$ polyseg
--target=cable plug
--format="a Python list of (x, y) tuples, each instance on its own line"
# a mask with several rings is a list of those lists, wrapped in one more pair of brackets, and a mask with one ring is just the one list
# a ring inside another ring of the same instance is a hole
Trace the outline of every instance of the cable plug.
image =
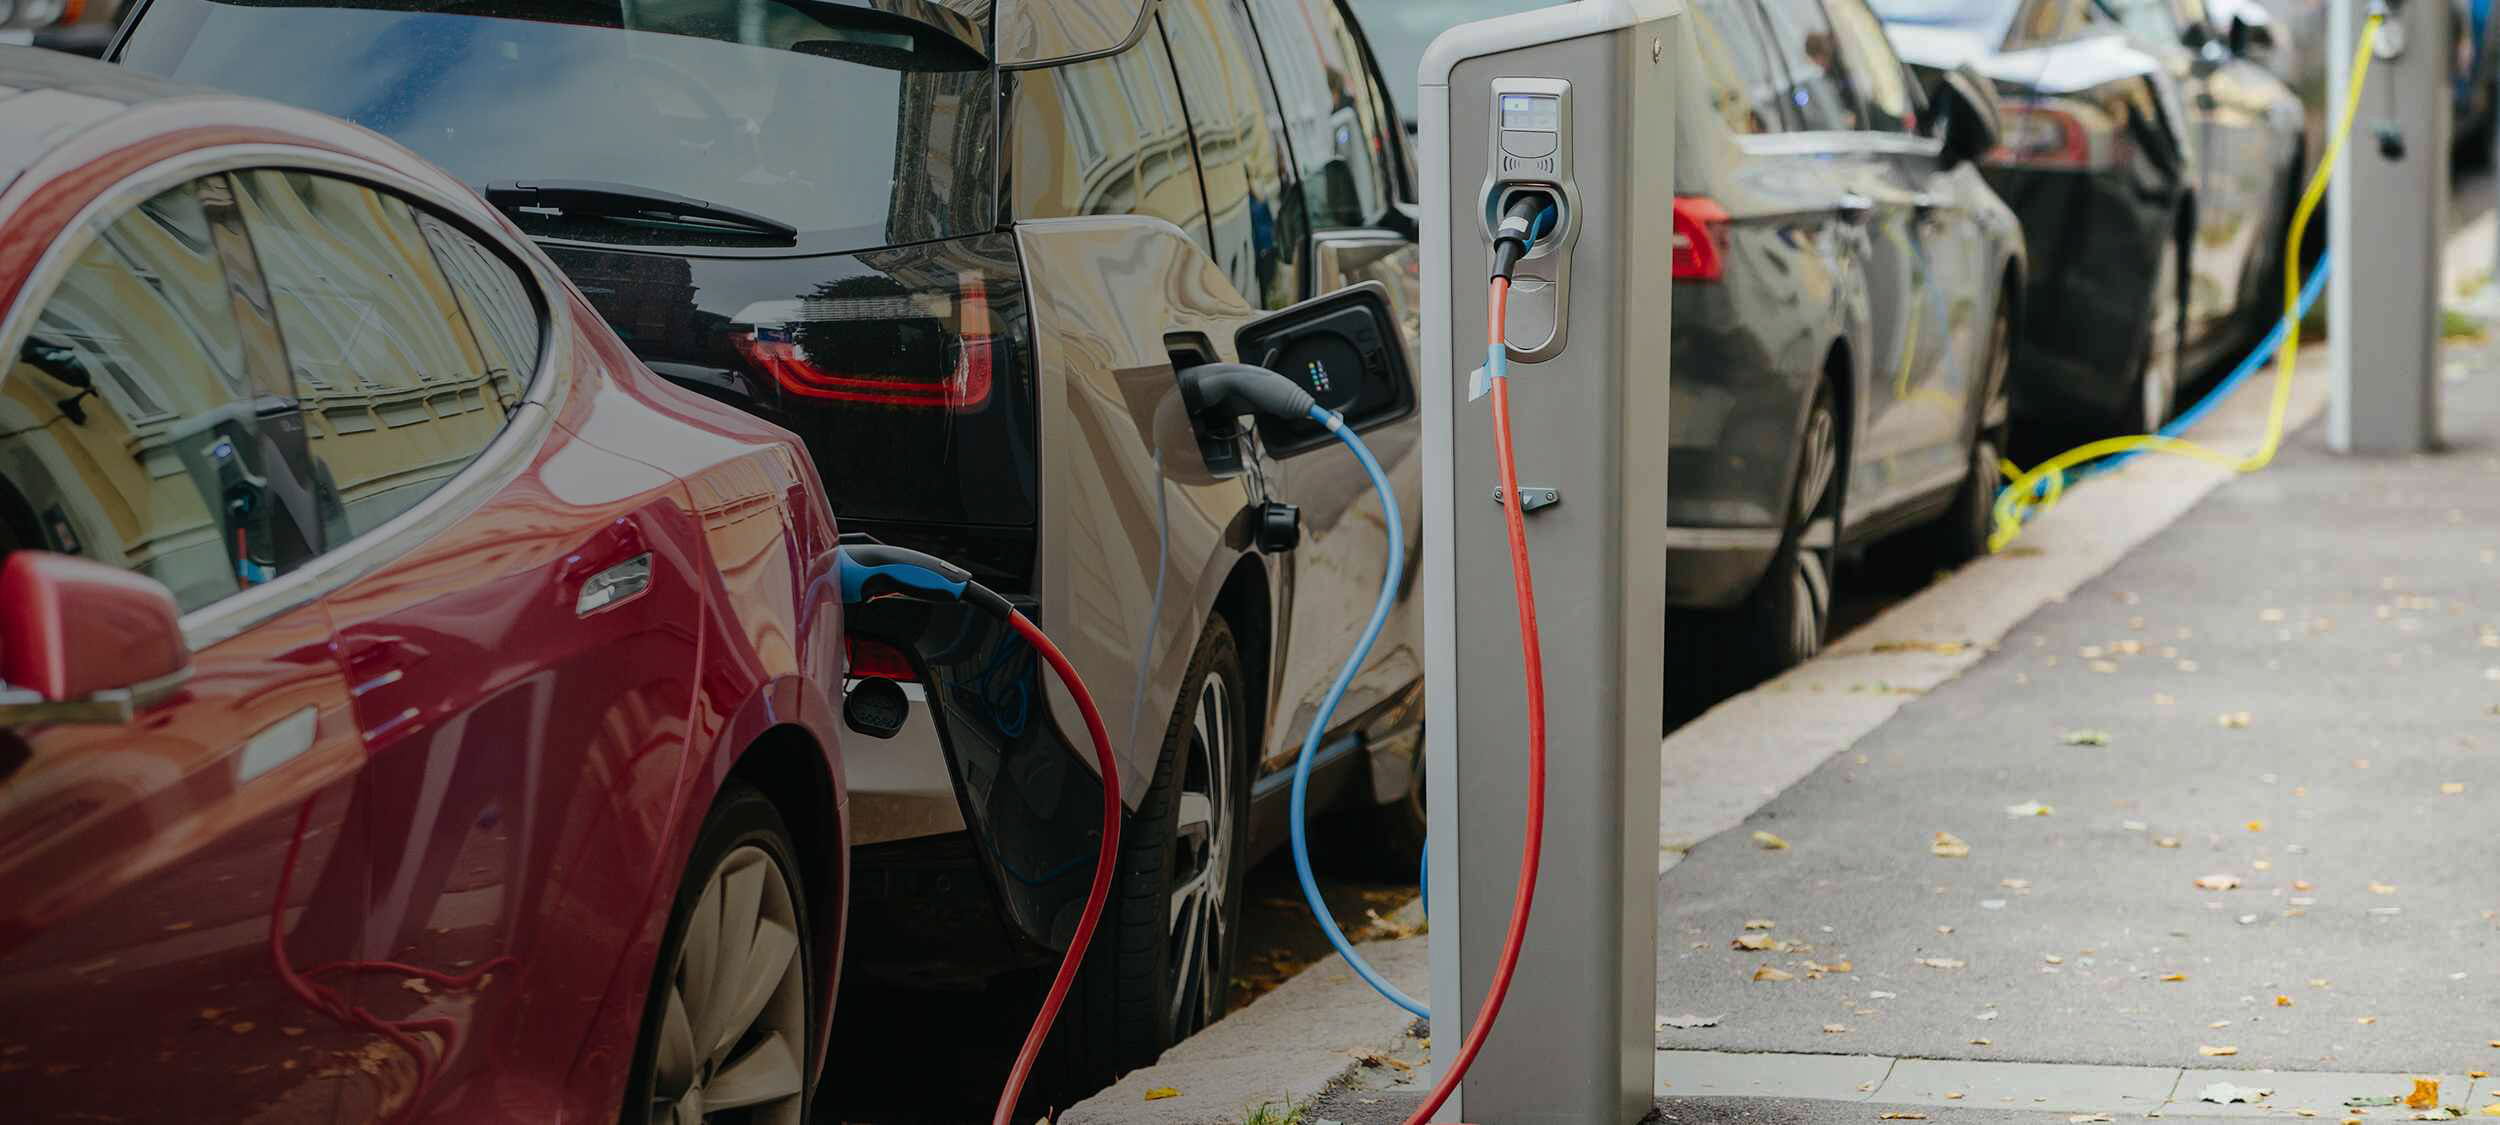
[(1492, 278), (1507, 280), (1538, 239), (1551, 228), (1557, 215), (1557, 204), (1552, 196), (1541, 191), (1520, 193), (1505, 208), (1495, 232)]

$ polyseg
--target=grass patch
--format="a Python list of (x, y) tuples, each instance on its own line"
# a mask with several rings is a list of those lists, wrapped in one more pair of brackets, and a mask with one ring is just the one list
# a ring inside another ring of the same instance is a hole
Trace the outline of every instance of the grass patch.
[(2487, 325), (2482, 319), (2452, 308), (2442, 309), (2441, 322), (2441, 338), (2449, 340), (2480, 340), (2486, 335)]
[(1253, 1109), (1245, 1118), (1243, 1125), (1304, 1125), (1305, 1118), (1302, 1106), (1266, 1104)]

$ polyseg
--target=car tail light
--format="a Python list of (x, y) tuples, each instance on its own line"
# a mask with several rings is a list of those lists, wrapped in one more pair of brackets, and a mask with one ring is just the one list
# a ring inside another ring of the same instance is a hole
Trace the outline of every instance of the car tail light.
[(1674, 280), (1715, 281), (1722, 279), (1724, 265), (1723, 230), (1730, 216), (1718, 203), (1706, 197), (1678, 196), (1673, 203), (1673, 275)]
[(985, 284), (978, 275), (966, 275), (952, 292), (906, 292), (888, 283), (849, 292), (837, 283), (815, 297), (760, 303), (745, 310), (731, 328), (731, 342), (745, 362), (767, 375), (787, 394), (809, 399), (864, 405), (971, 411), (982, 408), (992, 396), (996, 337)]
[(848, 676), (855, 678), (882, 678), (901, 683), (919, 682), (919, 675), (907, 655), (899, 647), (887, 642), (851, 636), (846, 638), (848, 661)]
[(0, 0), (0, 30), (32, 30), (72, 24), (78, 21), (85, 6), (85, 0), (8, 0)]
[(1992, 165), (2061, 170), (2091, 170), (2114, 166), (2125, 156), (2125, 141), (2114, 120), (2097, 108), (2079, 101), (2042, 101), (2029, 104), (2008, 104), (2003, 107), (2000, 143), (1983, 158)]

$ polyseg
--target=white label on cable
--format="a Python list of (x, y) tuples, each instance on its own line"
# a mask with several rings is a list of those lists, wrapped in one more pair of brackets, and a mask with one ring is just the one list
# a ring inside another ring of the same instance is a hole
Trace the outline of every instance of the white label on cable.
[(1472, 402), (1481, 399), (1487, 395), (1491, 389), (1490, 376), (1487, 367), (1479, 366), (1471, 373), (1468, 400)]

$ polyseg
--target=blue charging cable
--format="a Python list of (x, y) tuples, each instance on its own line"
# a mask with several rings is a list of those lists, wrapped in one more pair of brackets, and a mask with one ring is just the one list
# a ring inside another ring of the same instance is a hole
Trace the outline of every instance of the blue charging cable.
[(1391, 485), (1373, 454), (1337, 413), (1314, 403), (1306, 416), (1328, 428), (1350, 451), (1367, 474), (1382, 503), (1388, 541), (1387, 561), (1378, 599), (1360, 639), (1310, 723), (1292, 775), (1289, 810), (1290, 848), (1296, 873), (1307, 904), (1331, 945), (1363, 981), (1391, 1002), (1421, 1018), (1430, 1019), (1429, 1010), (1385, 979), (1352, 947), (1321, 894), (1311, 867), (1306, 826), (1309, 782), (1319, 745), (1339, 704), (1372, 649), (1395, 602), (1405, 566), (1402, 517)]
[[(2162, 436), (2177, 437), (2196, 424), (2273, 358), (2291, 324), (2308, 314), (2333, 271), (2332, 249), (2323, 252), (2302, 287), (2293, 317), (2278, 319), (2259, 344), (2204, 396), (2155, 432)], [(2138, 449), (2121, 452), (2079, 468), (2065, 476), (2061, 489), (2115, 470), (2148, 450)], [(2025, 523), (2047, 509), (2036, 507), (2025, 510)], [(2043, 480), (2035, 495), (2047, 496), (2048, 482)]]

